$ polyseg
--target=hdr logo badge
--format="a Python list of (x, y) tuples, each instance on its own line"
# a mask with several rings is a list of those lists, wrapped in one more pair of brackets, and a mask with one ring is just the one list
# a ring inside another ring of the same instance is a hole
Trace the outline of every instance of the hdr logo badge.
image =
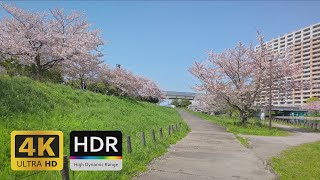
[(60, 131), (13, 131), (11, 134), (11, 166), (12, 170), (62, 170), (63, 166), (63, 133)]
[(119, 131), (72, 131), (70, 134), (70, 169), (77, 171), (117, 171), (122, 169), (122, 133)]

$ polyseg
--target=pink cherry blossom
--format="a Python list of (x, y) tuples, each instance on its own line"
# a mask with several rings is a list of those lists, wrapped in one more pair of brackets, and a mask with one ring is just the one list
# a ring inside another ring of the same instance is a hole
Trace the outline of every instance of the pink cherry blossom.
[[(214, 102), (213, 106), (220, 106), (223, 104), (228, 106), (233, 109), (237, 110), (242, 121), (245, 122), (253, 108), (256, 99), (262, 94), (268, 92), (270, 74), (271, 74), (273, 81), (272, 88), (275, 93), (284, 93), (283, 96), (285, 98), (288, 91), (293, 88), (297, 88), (299, 82), (292, 81), (291, 78), (301, 74), (301, 67), (293, 63), (291, 57), (286, 51), (277, 53), (277, 52), (270, 53), (270, 50), (266, 48), (262, 48), (258, 51), (255, 51), (251, 46), (247, 47), (240, 43), (235, 48), (225, 50), (224, 52), (218, 53), (212, 51), (208, 53), (208, 59), (204, 62), (195, 62), (189, 70), (200, 82), (194, 89), (204, 93)], [(259, 35), (258, 39), (262, 47), (264, 47), (263, 38)], [(272, 58), (272, 68), (270, 73), (269, 64), (268, 58)]]
[(315, 101), (308, 103), (304, 105), (304, 108), (311, 112), (319, 111), (320, 109), (320, 101)]
[(135, 75), (131, 72), (130, 71), (123, 68), (113, 68), (115, 69), (105, 70), (102, 76), (103, 80), (104, 79), (114, 86), (118, 89), (118, 94), (122, 96), (127, 96), (145, 98), (155, 98), (160, 99), (164, 98), (164, 96), (161, 90), (154, 81), (151, 80), (144, 77), (139, 76)]
[(0, 22), (0, 52), (6, 56), (17, 57), (21, 64), (29, 65), (33, 64), (36, 65), (38, 76), (44, 71), (57, 66), (57, 65), (62, 66), (67, 74), (74, 74), (74, 72), (68, 72), (68, 70), (73, 71), (80, 68), (74, 68), (75, 64), (84, 66), (83, 62), (96, 64), (101, 56), (99, 46), (103, 45), (103, 41), (100, 36), (100, 31), (96, 29), (93, 29), (86, 19), (84, 13), (76, 12), (67, 13), (62, 9), (50, 9), (49, 11), (41, 12), (34, 12), (28, 11), (2, 3), (1, 5), (6, 12), (8, 16), (3, 17)]

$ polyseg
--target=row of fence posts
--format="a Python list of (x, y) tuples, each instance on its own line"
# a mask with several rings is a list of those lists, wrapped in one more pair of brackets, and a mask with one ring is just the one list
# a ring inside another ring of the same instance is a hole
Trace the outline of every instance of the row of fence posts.
[[(168, 134), (169, 136), (174, 132), (180, 129), (181, 129), (181, 123), (179, 123), (179, 127), (178, 128), (178, 124), (173, 125), (169, 125), (168, 128)], [(127, 135), (126, 138), (126, 145), (127, 151), (128, 153), (132, 153), (132, 148), (131, 139), (130, 135)], [(147, 146), (145, 135), (145, 132), (142, 132), (141, 135), (141, 142), (142, 146)], [(153, 129), (151, 129), (151, 133), (152, 141), (155, 143), (157, 141), (155, 133), (155, 130)], [(163, 138), (163, 129), (161, 128), (159, 128), (159, 132), (160, 138)]]
[(311, 129), (318, 130), (320, 130), (320, 122), (310, 121), (306, 120), (292, 119), (282, 119), (278, 118), (280, 119), (273, 119), (273, 121), (278, 122), (282, 122), (284, 123), (296, 125)]
[[(64, 156), (63, 161), (63, 168), (61, 171), (61, 175), (63, 180), (69, 180), (69, 171), (68, 158), (65, 154)], [(174, 132), (180, 129), (181, 129), (181, 123), (179, 123), (179, 127), (178, 128), (178, 124), (173, 125), (169, 125), (168, 128), (168, 134), (169, 136)], [(127, 135), (126, 138), (126, 143), (127, 151), (128, 153), (132, 153), (132, 148), (131, 139), (130, 135)], [(142, 132), (141, 135), (141, 142), (142, 146), (147, 146), (146, 142), (145, 133), (146, 132)], [(151, 134), (152, 140), (155, 144), (156, 141), (155, 129), (151, 129)], [(159, 130), (160, 139), (162, 139), (164, 135), (163, 134), (163, 130), (161, 127)]]

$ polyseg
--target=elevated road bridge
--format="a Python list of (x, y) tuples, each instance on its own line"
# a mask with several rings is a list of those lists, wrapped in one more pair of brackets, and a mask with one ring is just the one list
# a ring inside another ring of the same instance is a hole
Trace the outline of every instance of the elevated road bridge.
[(193, 100), (197, 94), (198, 93), (185, 92), (169, 91), (163, 91), (163, 92), (165, 95), (166, 99), (184, 99)]

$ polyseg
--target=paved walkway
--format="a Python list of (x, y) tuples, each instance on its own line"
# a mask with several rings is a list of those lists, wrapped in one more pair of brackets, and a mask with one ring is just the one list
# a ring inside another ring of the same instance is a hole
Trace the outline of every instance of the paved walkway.
[(182, 179), (180, 180), (194, 179), (198, 180), (207, 179), (225, 179), (229, 180), (238, 179), (252, 179), (256, 180), (263, 179), (271, 179), (275, 176), (271, 172), (266, 169), (263, 161), (258, 158), (252, 150), (244, 148), (235, 138), (233, 134), (226, 132), (225, 129), (211, 122), (199, 118), (191, 114), (181, 110), (178, 111), (188, 124), (192, 131), (183, 139), (176, 144), (171, 146), (166, 154), (150, 164), (148, 171), (140, 176), (139, 179), (148, 179), (156, 180), (160, 179), (171, 180)]
[(286, 130), (292, 133), (292, 135), (290, 136), (283, 136), (285, 137), (277, 136), (279, 137), (273, 136), (263, 136), (243, 135), (240, 136), (244, 137), (249, 138), (250, 141), (252, 145), (252, 149), (258, 158), (259, 157), (262, 161), (266, 161), (272, 157), (277, 155), (282, 151), (288, 148), (289, 147), (311, 142), (320, 141), (320, 133), (308, 132), (307, 130), (290, 126), (279, 124), (273, 123), (273, 126), (276, 126)]

